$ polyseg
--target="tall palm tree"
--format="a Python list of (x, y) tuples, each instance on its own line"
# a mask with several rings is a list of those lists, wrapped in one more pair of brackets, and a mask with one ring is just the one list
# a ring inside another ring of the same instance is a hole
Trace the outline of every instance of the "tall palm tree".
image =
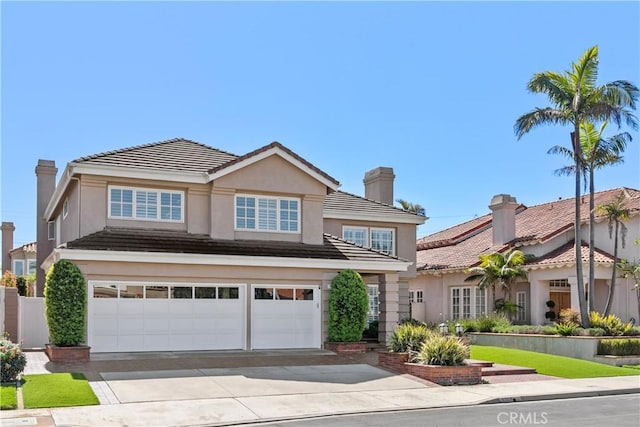
[(408, 211), (406, 212), (414, 213), (418, 215), (425, 216), (425, 208), (423, 207), (419, 204), (415, 204), (407, 201), (403, 199), (396, 199), (396, 202), (400, 204), (403, 210)]
[[(594, 260), (595, 236), (594, 228), (595, 204), (594, 197), (595, 191), (594, 178), (595, 170), (611, 165), (622, 164), (623, 160), (622, 154), (632, 138), (628, 132), (620, 133), (605, 139), (602, 137), (608, 122), (605, 121), (598, 129), (592, 122), (582, 123), (580, 127), (580, 144), (583, 155), (580, 166), (585, 188), (589, 185), (589, 264), (588, 283), (586, 291), (589, 312), (594, 311), (595, 264)], [(552, 154), (560, 154), (572, 160), (576, 157), (574, 151), (563, 146), (554, 146), (547, 153)], [(575, 173), (576, 165), (574, 164), (555, 170), (556, 175), (571, 175)]]
[(607, 219), (610, 238), (614, 238), (614, 263), (612, 269), (612, 277), (607, 300), (604, 312), (605, 317), (609, 314), (613, 298), (616, 276), (616, 272), (618, 264), (618, 247), (619, 235), (621, 238), (622, 247), (625, 248), (627, 228), (623, 221), (629, 220), (630, 210), (626, 205), (624, 192), (620, 192), (620, 194), (611, 201), (598, 207), (598, 213), (602, 214)]
[(504, 293), (504, 297), (506, 301), (511, 301), (511, 291), (518, 279), (527, 279), (527, 274), (523, 266), (529, 257), (519, 250), (510, 249), (503, 253), (497, 252), (489, 254), (484, 254), (479, 256), (480, 262), (478, 266), (467, 268), (466, 273), (470, 275), (463, 281), (468, 282), (478, 282), (478, 285), (482, 290), (491, 285), (494, 301), (494, 307), (496, 299), (495, 286), (500, 285)]
[(578, 298), (583, 326), (588, 326), (588, 310), (584, 286), (581, 254), (580, 211), (580, 194), (582, 149), (579, 142), (580, 127), (582, 123), (589, 121), (597, 122), (612, 121), (619, 126), (624, 122), (633, 129), (637, 129), (639, 123), (630, 110), (635, 110), (639, 89), (629, 81), (618, 80), (597, 86), (596, 82), (598, 74), (598, 47), (594, 46), (586, 50), (577, 62), (573, 63), (570, 70), (561, 73), (546, 71), (534, 74), (528, 84), (528, 91), (535, 93), (542, 93), (547, 95), (552, 106), (535, 109), (519, 117), (513, 127), (518, 139), (536, 127), (549, 124), (571, 125), (574, 129), (571, 133), (571, 144), (574, 153), (575, 175), (575, 216), (574, 220), (576, 273)]

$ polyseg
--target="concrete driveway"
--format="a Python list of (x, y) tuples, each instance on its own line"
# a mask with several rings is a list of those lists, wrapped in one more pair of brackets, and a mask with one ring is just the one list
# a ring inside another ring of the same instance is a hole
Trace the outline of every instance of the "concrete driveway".
[(125, 403), (250, 397), (323, 393), (363, 392), (417, 389), (428, 388), (427, 384), (416, 381), (410, 377), (390, 373), (366, 364), (351, 364), (349, 365), (326, 365), (197, 369), (131, 372), (110, 372), (100, 373), (105, 384), (92, 384), (101, 391), (103, 403)]

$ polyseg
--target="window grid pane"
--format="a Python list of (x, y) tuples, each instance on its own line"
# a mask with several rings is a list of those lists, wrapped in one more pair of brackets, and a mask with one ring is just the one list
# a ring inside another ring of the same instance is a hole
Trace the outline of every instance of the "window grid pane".
[(452, 317), (454, 320), (459, 318), (460, 316), (460, 288), (453, 288), (452, 291)]
[(475, 297), (476, 301), (475, 308), (476, 309), (475, 314), (476, 317), (484, 315), (486, 312), (486, 294), (485, 289), (475, 288)]
[(463, 288), (463, 318), (470, 318), (471, 316), (471, 292), (470, 288)]
[(393, 232), (390, 230), (371, 230), (371, 248), (386, 254), (391, 254), (393, 251)]

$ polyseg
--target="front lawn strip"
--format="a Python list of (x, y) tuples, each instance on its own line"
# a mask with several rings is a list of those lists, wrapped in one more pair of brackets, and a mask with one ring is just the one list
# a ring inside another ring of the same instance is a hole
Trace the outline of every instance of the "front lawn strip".
[(17, 392), (15, 384), (9, 384), (5, 385), (0, 385), (0, 403), (1, 401), (0, 408), (2, 410), (13, 409), (17, 409)]
[(77, 373), (56, 373), (52, 374), (23, 375), (22, 394), (25, 408), (44, 408), (75, 406), (98, 405), (99, 401), (85, 377), (81, 374)]
[(490, 361), (498, 364), (502, 364), (534, 368), (539, 374), (571, 379), (619, 376), (640, 375), (640, 370), (622, 367), (617, 367), (579, 359), (515, 349), (489, 346), (471, 345), (471, 359)]

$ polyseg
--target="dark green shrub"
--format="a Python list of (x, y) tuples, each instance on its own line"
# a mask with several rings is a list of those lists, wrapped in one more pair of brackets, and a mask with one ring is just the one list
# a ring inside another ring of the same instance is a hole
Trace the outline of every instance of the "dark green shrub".
[(367, 321), (368, 303), (367, 287), (360, 274), (352, 270), (343, 270), (332, 280), (328, 305), (329, 316), (328, 335), (329, 341), (338, 342), (352, 342), (361, 340)]
[(477, 332), (479, 331), (477, 319), (460, 319), (459, 322), (462, 325), (464, 333), (469, 332)]
[(390, 340), (389, 349), (391, 352), (408, 353), (414, 353), (418, 352), (426, 340), (435, 334), (424, 325), (415, 325), (411, 323), (405, 323), (398, 326), (393, 333)]
[(607, 316), (603, 316), (599, 313), (595, 311), (590, 313), (590, 323), (591, 327), (596, 327), (604, 329), (607, 335), (614, 336), (621, 336), (626, 334), (633, 328), (633, 324), (631, 322), (625, 323), (618, 317), (613, 314)]
[(479, 321), (479, 327), (483, 330), (490, 325), (492, 325), (490, 331), (490, 332), (494, 332), (494, 330), (507, 329), (512, 327), (512, 323), (507, 316), (500, 314), (496, 314), (485, 318), (488, 320), (484, 320), (485, 324)]
[(73, 263), (67, 260), (60, 260), (53, 265), (47, 273), (44, 292), (45, 311), (51, 343), (60, 346), (76, 346), (84, 341), (86, 308), (87, 300), (85, 281), (81, 272)]
[(27, 281), (26, 277), (22, 276), (20, 276), (16, 278), (16, 285), (18, 292), (19, 296), (27, 296)]
[(460, 339), (454, 336), (446, 336), (434, 335), (425, 341), (414, 359), (419, 363), (434, 365), (449, 366), (456, 366), (464, 364), (465, 359), (469, 357), (469, 347), (463, 343)]
[(542, 327), (542, 334), (547, 335), (557, 335), (558, 333), (555, 327), (553, 326), (546, 325)]
[(23, 372), (26, 365), (26, 357), (18, 345), (5, 338), (0, 338), (0, 363), (1, 367), (0, 372), (0, 382), (4, 383), (7, 382), (15, 381), (19, 375)]
[(640, 355), (640, 339), (608, 339), (606, 340), (601, 340), (598, 345), (598, 355), (604, 355), (624, 356), (633, 355)]
[(379, 334), (379, 321), (375, 320), (375, 321), (370, 322), (368, 327), (364, 330), (363, 335), (363, 337), (370, 338), (374, 339), (373, 338), (377, 339)]
[(555, 323), (555, 329), (558, 334), (564, 336), (569, 336), (578, 335), (581, 329), (578, 325), (572, 322), (566, 323)]

